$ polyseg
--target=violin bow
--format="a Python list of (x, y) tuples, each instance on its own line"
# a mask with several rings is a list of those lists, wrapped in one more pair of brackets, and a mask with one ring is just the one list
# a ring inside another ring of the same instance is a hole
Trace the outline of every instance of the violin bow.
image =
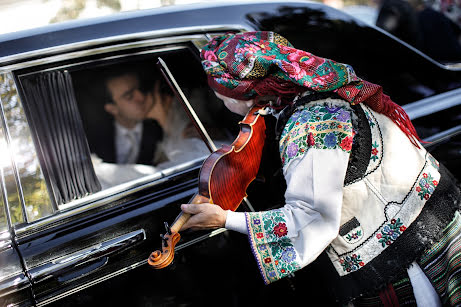
[(160, 71), (178, 100), (179, 100), (184, 108), (190, 119), (199, 132), (200, 136), (207, 146), (211, 153), (218, 149), (209, 135), (186, 97), (176, 81), (168, 67), (162, 58), (158, 57), (157, 65)]
[[(194, 125), (198, 130), (201, 137), (210, 151), (211, 153), (217, 150), (216, 146), (198, 117), (188, 100), (179, 86), (175, 79), (164, 60), (160, 56), (158, 59), (157, 66), (166, 81), (178, 100), (180, 101), (183, 107)], [(253, 212), (255, 211), (249, 200), (248, 200), (246, 196), (243, 200), (249, 209)]]
[[(182, 104), (186, 112), (193, 123), (198, 130), (201, 136), (211, 153), (215, 152), (217, 148), (201, 122), (184, 94), (164, 61), (159, 56), (157, 65), (163, 76), (174, 93), (176, 97)], [(178, 224), (182, 225), (182, 223), (177, 223), (178, 220), (188, 219), (188, 214), (183, 213), (176, 219), (171, 229), (167, 222), (164, 222), (166, 230), (165, 234), (161, 235), (162, 241), (162, 251), (158, 250), (153, 252), (148, 259), (149, 264), (156, 269), (161, 269), (166, 267), (173, 261), (174, 255), (174, 247), (180, 239), (179, 230), (176, 226)], [(194, 203), (199, 203), (207, 200), (206, 198), (199, 195), (190, 200)], [(248, 199), (244, 196), (243, 200), (251, 211), (255, 211)]]

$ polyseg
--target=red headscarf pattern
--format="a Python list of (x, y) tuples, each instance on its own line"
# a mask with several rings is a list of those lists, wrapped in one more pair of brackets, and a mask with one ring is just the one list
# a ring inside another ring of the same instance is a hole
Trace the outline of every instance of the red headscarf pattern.
[(294, 48), (285, 38), (274, 32), (245, 32), (247, 33), (229, 34), (213, 38), (201, 51), (202, 65), (208, 76), (208, 82), (211, 88), (225, 96), (242, 100), (247, 100), (260, 96), (274, 95), (281, 98), (283, 103), (289, 104), (297, 94), (308, 90), (322, 92), (332, 91), (352, 104), (364, 103), (376, 112), (386, 115), (405, 133), (413, 144), (419, 148), (417, 140), (421, 142), (406, 112), (383, 93), (382, 87), (364, 80), (358, 77), (351, 66), (328, 59), (316, 56), (308, 52)]

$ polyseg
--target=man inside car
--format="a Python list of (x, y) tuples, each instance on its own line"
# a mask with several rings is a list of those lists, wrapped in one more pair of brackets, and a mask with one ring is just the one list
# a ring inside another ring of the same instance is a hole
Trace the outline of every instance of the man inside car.
[[(159, 86), (155, 86), (153, 90), (144, 90), (141, 85), (141, 81), (138, 75), (135, 71), (125, 71), (121, 70), (111, 74), (105, 79), (105, 84), (108, 98), (108, 102), (104, 104), (104, 110), (112, 116), (113, 122), (111, 126), (105, 132), (105, 137), (99, 139), (97, 144), (94, 144), (94, 153), (105, 162), (121, 164), (141, 164), (156, 165), (155, 156), (157, 152), (158, 143), (163, 139), (163, 131), (159, 122), (163, 121), (161, 111), (155, 104), (160, 104)], [(158, 116), (147, 116), (154, 107)], [(171, 97), (165, 99), (171, 100)]]

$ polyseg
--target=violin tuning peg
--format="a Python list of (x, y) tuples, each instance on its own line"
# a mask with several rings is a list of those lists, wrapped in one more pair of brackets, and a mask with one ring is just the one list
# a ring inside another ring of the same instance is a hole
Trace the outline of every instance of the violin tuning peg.
[(162, 240), (163, 245), (166, 247), (168, 247), (168, 240), (163, 236), (165, 235), (160, 235), (160, 236)]
[(169, 222), (164, 222), (165, 229), (168, 234), (170, 235), (172, 234), (171, 229), (168, 223)]

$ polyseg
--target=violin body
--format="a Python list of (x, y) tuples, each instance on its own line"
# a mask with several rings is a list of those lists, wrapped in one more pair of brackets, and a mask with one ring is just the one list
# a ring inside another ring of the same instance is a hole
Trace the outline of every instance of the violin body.
[(219, 149), (210, 155), (205, 161), (200, 171), (199, 182), (199, 194), (208, 198), (210, 203), (218, 204), (222, 209), (235, 211), (246, 196), (246, 191), (249, 184), (255, 179), (259, 169), (265, 137), (265, 132), (266, 126), (264, 120), (258, 112), (259, 107), (254, 107), (249, 112), (247, 116), (239, 123), (240, 127), (239, 135), (231, 145), (224, 145)]
[[(263, 107), (253, 107), (239, 124), (240, 126), (240, 131), (238, 136), (231, 145), (224, 145), (209, 156), (202, 165), (199, 176), (199, 190), (198, 194), (194, 196), (190, 202), (195, 204), (207, 202), (219, 205), (225, 210), (230, 210), (235, 211), (247, 195), (246, 191), (249, 185), (256, 177), (260, 166), (265, 137), (266, 137), (265, 131), (266, 127), (264, 119), (259, 112)], [(174, 248), (180, 239), (179, 231), (184, 223), (189, 219), (189, 214), (181, 213), (176, 219), (171, 228), (167, 227), (167, 233), (162, 236), (162, 251), (158, 250), (152, 253), (148, 259), (148, 263), (155, 268), (159, 269), (167, 266), (173, 261), (174, 255)]]

